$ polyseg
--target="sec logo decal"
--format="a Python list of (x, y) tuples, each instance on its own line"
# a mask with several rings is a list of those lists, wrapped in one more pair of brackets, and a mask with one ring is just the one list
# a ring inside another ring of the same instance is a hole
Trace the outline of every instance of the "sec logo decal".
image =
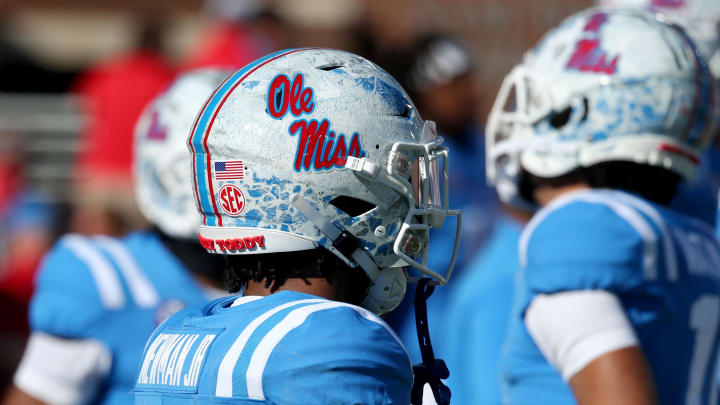
[(239, 187), (231, 184), (227, 184), (222, 186), (219, 192), (219, 196), (221, 201), (221, 207), (225, 213), (231, 216), (238, 216), (245, 209), (245, 197)]

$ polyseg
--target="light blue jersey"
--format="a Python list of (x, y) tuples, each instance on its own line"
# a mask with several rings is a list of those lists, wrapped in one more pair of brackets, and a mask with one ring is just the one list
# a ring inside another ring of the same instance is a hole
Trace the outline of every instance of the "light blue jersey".
[(279, 404), (288, 405), (337, 404), (408, 404), (413, 377), (408, 354), (391, 329), (375, 315), (362, 308), (293, 291), (283, 291), (264, 297), (230, 297), (217, 300), (207, 305), (189, 308), (176, 314), (158, 328), (148, 342), (139, 370), (134, 400), (137, 405), (224, 404)]
[(503, 389), (509, 404), (575, 404), (571, 391), (558, 372), (545, 360), (530, 336), (523, 321), (524, 312), (535, 295), (572, 290), (600, 289), (610, 291), (619, 298), (651, 367), (661, 404), (708, 404), (717, 399), (717, 386), (713, 383), (718, 349), (718, 327), (720, 319), (720, 248), (711, 228), (704, 223), (624, 192), (604, 190), (591, 190), (573, 193), (559, 198), (538, 212), (523, 232), (519, 246), (519, 258), (523, 269), (518, 280), (516, 306), (503, 359)]
[(498, 405), (502, 404), (499, 372), (500, 354), (507, 330), (514, 287), (514, 278), (520, 267), (517, 258), (517, 245), (522, 228), (520, 223), (502, 216), (496, 223), (495, 228), (483, 250), (469, 264), (465, 271), (453, 281), (457, 286), (447, 308), (445, 317), (434, 320), (439, 324), (436, 328), (442, 331), (434, 342), (437, 353), (443, 353), (447, 366), (452, 371), (447, 383), (452, 392), (452, 403), (459, 404), (490, 405)]
[[(63, 338), (99, 341), (111, 355), (111, 368), (92, 404), (127, 404), (133, 402), (132, 389), (145, 342), (159, 323), (172, 313), (187, 305), (209, 302), (206, 293), (189, 272), (165, 247), (157, 235), (151, 232), (132, 233), (123, 239), (74, 235), (64, 236), (46, 257), (36, 281), (36, 288), (30, 306), (30, 322), (33, 330)], [(88, 387), (88, 391), (96, 391), (97, 387)]]

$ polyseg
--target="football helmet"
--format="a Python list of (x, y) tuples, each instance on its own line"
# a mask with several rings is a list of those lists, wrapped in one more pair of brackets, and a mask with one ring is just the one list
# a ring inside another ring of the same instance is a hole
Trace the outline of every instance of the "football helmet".
[(386, 72), (366, 59), (347, 52), (325, 49), (293, 49), (273, 53), (252, 63), (235, 73), (215, 91), (197, 118), (188, 143), (193, 156), (196, 199), (203, 218), (198, 238), (209, 252), (227, 254), (254, 254), (308, 250), (320, 246), (328, 249), (351, 267), (360, 267), (373, 283), (362, 306), (378, 313), (388, 312), (404, 297), (407, 279), (405, 267), (412, 266), (439, 284), (448, 282), (457, 253), (457, 237), (450, 264), (444, 272), (426, 267), (430, 227), (441, 227), (447, 215), (457, 216), (459, 236), (460, 212), (448, 208), (447, 180), (448, 152), (436, 134), (434, 123), (423, 120), (401, 86)]
[(541, 41), (505, 79), (489, 117), (486, 132), (488, 181), (494, 185), (503, 201), (523, 207), (533, 204), (523, 199), (518, 190), (522, 169), (535, 176), (546, 178), (561, 176), (579, 168), (609, 161), (629, 161), (662, 167), (689, 178), (697, 165), (699, 150), (709, 141), (714, 102), (713, 82), (706, 64), (693, 43), (680, 27), (665, 22), (654, 13), (638, 9), (599, 9), (587, 10), (572, 16), (547, 34)]
[(187, 150), (186, 141), (195, 117), (212, 91), (226, 78), (230, 75), (231, 71), (204, 69), (187, 73), (178, 78), (170, 88), (156, 98), (148, 105), (136, 124), (134, 138), (134, 180), (136, 194), (140, 210), (147, 220), (169, 236), (182, 239), (195, 239), (200, 221), (200, 217), (195, 206), (193, 193), (190, 155)]
[(720, 2), (716, 0), (596, 0), (596, 4), (604, 6), (638, 7), (652, 9), (667, 15), (674, 22), (682, 26), (692, 38), (703, 53), (707, 60), (711, 71), (716, 78), (720, 77)]

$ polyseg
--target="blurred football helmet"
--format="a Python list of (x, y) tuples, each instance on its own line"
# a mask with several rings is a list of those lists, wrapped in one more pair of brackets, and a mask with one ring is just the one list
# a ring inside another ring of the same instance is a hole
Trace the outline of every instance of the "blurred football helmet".
[(714, 102), (713, 82), (705, 62), (688, 36), (677, 26), (661, 21), (655, 13), (637, 9), (590, 9), (570, 17), (546, 35), (541, 41), (505, 79), (490, 115), (486, 131), (488, 179), (496, 188), (502, 200), (515, 205), (527, 206), (532, 203), (523, 199), (518, 191), (522, 169), (535, 176), (546, 178), (561, 176), (579, 168), (609, 161), (628, 161), (662, 167), (689, 178), (697, 165), (699, 150), (709, 141)]
[(220, 70), (205, 69), (186, 73), (175, 81), (172, 86), (148, 105), (135, 126), (134, 176), (136, 193), (140, 210), (147, 220), (171, 237), (186, 239), (196, 238), (200, 217), (195, 206), (192, 188), (192, 177), (190, 155), (187, 150), (186, 141), (195, 117), (209, 95), (232, 72)]
[(714, 0), (596, 0), (596, 4), (604, 6), (640, 7), (655, 10), (667, 15), (673, 22), (682, 26), (696, 43), (709, 63), (710, 70), (716, 78), (720, 76), (720, 1)]
[(235, 73), (217, 89), (197, 118), (188, 144), (193, 154), (196, 198), (203, 217), (199, 238), (209, 252), (228, 254), (256, 254), (305, 250), (321, 246), (328, 249), (351, 267), (360, 267), (370, 278), (372, 285), (363, 306), (377, 313), (387, 312), (396, 306), (404, 296), (407, 278), (404, 267), (411, 266), (443, 285), (450, 276), (457, 252), (457, 239), (448, 270), (438, 271), (426, 267), (430, 227), (441, 227), (447, 215), (460, 216), (459, 212), (448, 208), (447, 182), (448, 152), (435, 132), (434, 122), (423, 121), (402, 87), (382, 69), (365, 59), (347, 52), (325, 49), (296, 49), (281, 51), (261, 58)]

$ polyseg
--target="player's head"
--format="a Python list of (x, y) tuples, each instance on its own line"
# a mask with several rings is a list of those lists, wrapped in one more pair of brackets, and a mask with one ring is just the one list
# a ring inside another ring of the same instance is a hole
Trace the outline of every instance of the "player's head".
[(475, 120), (479, 101), (471, 53), (467, 46), (457, 37), (434, 33), (420, 38), (411, 48), (409, 57), (410, 65), (403, 75), (407, 90), (424, 114), (433, 118), (437, 123), (441, 133), (451, 136), (463, 133)]
[[(490, 116), (487, 128), (488, 178), (494, 184), (503, 200), (519, 205), (531, 203), (529, 193), (521, 193), (527, 179), (581, 179), (596, 187), (625, 188), (640, 193), (653, 200), (664, 202), (674, 194), (674, 184), (691, 176), (698, 163), (699, 151), (709, 141), (714, 102), (713, 83), (706, 64), (693, 43), (680, 27), (664, 22), (653, 13), (641, 10), (591, 9), (570, 17), (546, 35), (541, 41), (505, 79)], [(648, 175), (667, 180), (665, 186), (646, 188)], [(617, 172), (633, 170), (618, 179)]]
[[(362, 287), (363, 305), (376, 312), (385, 312), (397, 305), (404, 295), (406, 279), (404, 267), (410, 265), (441, 283), (446, 281), (450, 271), (436, 272), (426, 266), (429, 228), (441, 226), (446, 215), (458, 215), (448, 210), (446, 187), (447, 150), (435, 134), (433, 122), (423, 121), (404, 91), (392, 77), (368, 60), (346, 52), (324, 49), (298, 49), (277, 52), (255, 61), (234, 74), (217, 89), (197, 118), (189, 143), (193, 155), (196, 197), (203, 219), (199, 238), (208, 251), (228, 255), (231, 262), (262, 279), (275, 272), (275, 288), (287, 277), (313, 277), (317, 268), (335, 267), (340, 271), (353, 272), (368, 280), (371, 288)], [(307, 264), (302, 258), (305, 254), (336, 264), (317, 267), (311, 258)], [(252, 267), (259, 264), (269, 269), (259, 273)]]
[(196, 115), (209, 95), (231, 72), (222, 70), (205, 69), (187, 73), (181, 76), (163, 93), (150, 103), (141, 116), (135, 128), (134, 175), (136, 195), (140, 209), (147, 221), (172, 238), (191, 240), (195, 240), (200, 222), (200, 217), (195, 206), (192, 188), (191, 164), (186, 142)]

